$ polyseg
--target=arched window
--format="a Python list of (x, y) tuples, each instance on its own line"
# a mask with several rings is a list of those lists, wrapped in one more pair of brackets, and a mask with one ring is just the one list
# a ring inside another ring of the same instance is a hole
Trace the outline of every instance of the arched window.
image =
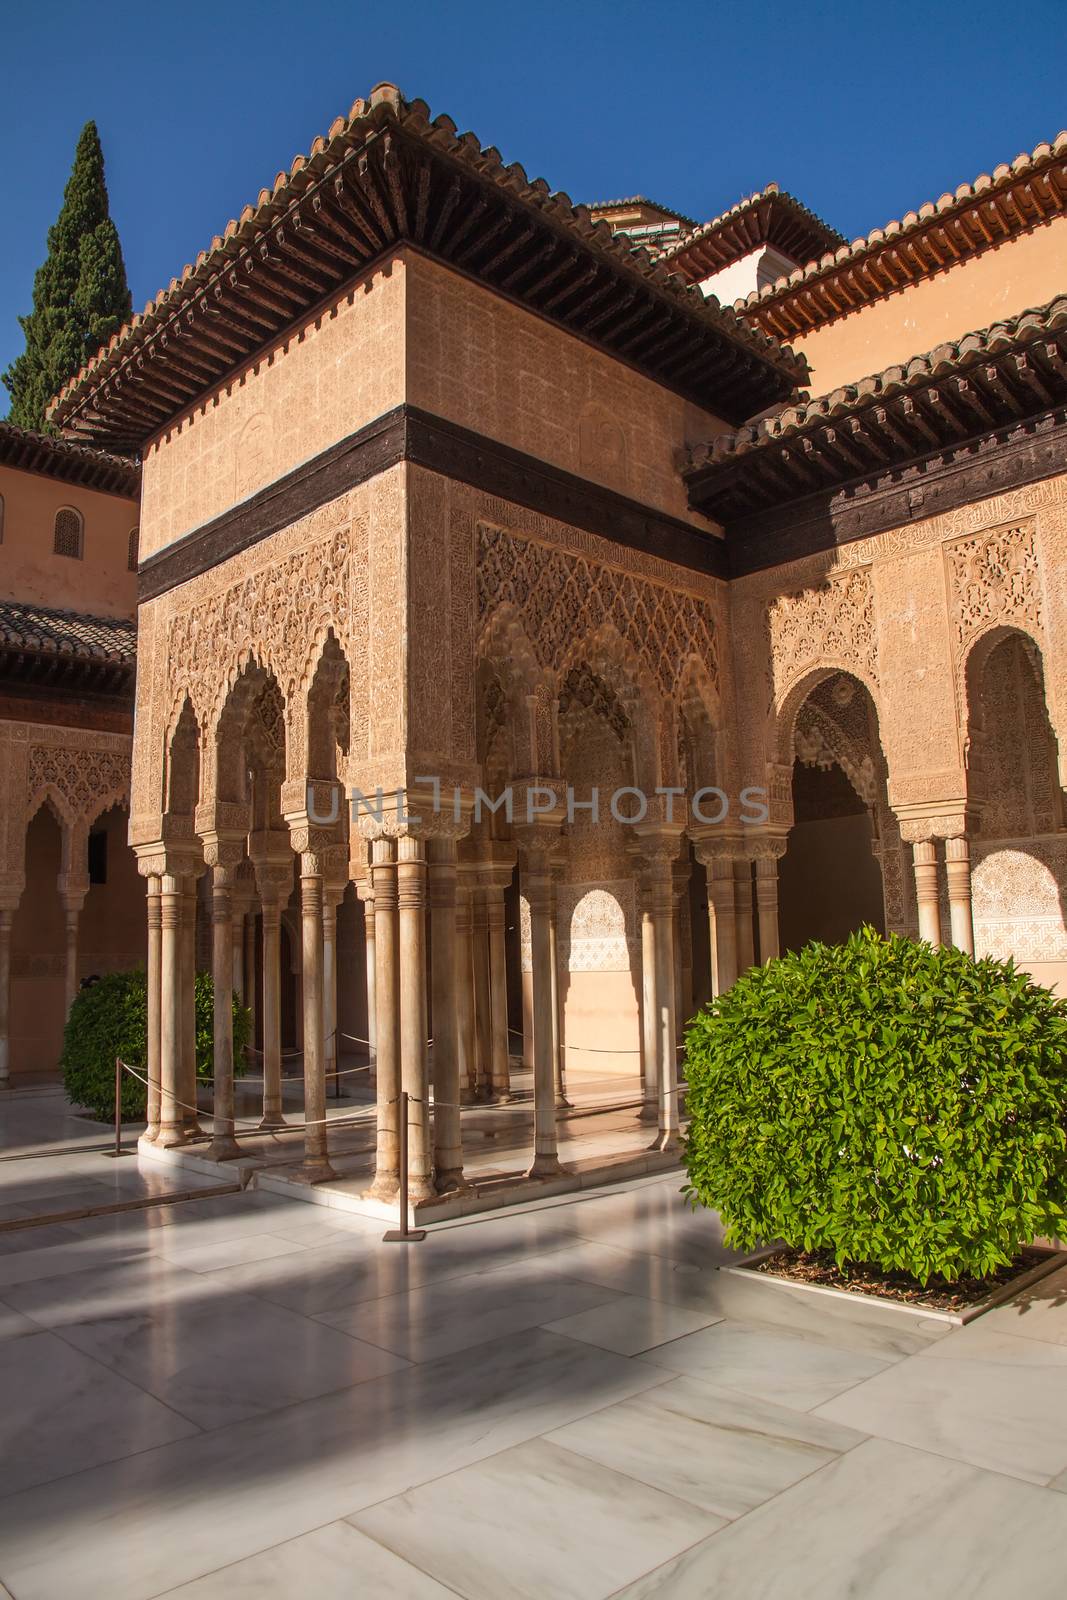
[(128, 545), (128, 570), (136, 573), (138, 566), (138, 552), (139, 530), (136, 526), (129, 534)]
[(56, 514), (54, 526), (54, 554), (81, 560), (83, 554), (83, 539), (84, 527), (82, 515), (72, 508), (62, 508)]

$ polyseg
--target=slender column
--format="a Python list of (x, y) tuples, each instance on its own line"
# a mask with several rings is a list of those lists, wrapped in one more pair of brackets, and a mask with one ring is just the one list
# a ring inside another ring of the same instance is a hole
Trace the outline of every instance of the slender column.
[(309, 852), (302, 855), (301, 866), (302, 945), (304, 1090), (305, 1116), (304, 1158), (298, 1175), (301, 1181), (315, 1183), (336, 1176), (329, 1162), (327, 1137), (323, 997), (323, 880), (317, 856)]
[(759, 926), (759, 935), (761, 960), (764, 965), (779, 956), (778, 893), (778, 858), (774, 855), (761, 855), (756, 862), (756, 898)]
[(549, 1177), (559, 1173), (555, 1096), (555, 1064), (553, 1058), (553, 1004), (551, 916), (556, 887), (547, 850), (530, 849), (525, 858), (524, 887), (531, 914), (534, 1063), (535, 1152), (529, 1175), (535, 1177)]
[(558, 916), (556, 886), (555, 875), (549, 917), (550, 971), (551, 978), (552, 1054), (554, 1077), (554, 1102), (557, 1110), (570, 1109), (571, 1103), (566, 1099), (565, 1086), (565, 1038), (562, 1008), (562, 987), (560, 981), (559, 964)]
[(244, 913), (237, 903), (236, 893), (233, 893), (233, 905), (231, 921), (232, 939), (232, 990), (237, 994), (242, 1005), (246, 1003), (245, 991), (246, 987), (246, 978), (244, 966), (244, 951), (245, 947), (244, 928), (245, 918)]
[(147, 938), (146, 995), (147, 1009), (146, 1076), (148, 1080), (146, 1141), (154, 1143), (160, 1131), (161, 1119), (161, 986), (162, 979), (161, 904), (161, 880), (158, 874), (150, 874), (147, 878)]
[(950, 916), (951, 941), (953, 945), (973, 956), (974, 948), (969, 841), (965, 835), (945, 840), (945, 847)]
[(479, 882), (478, 887), (472, 891), (472, 932), (476, 1037), (476, 1098), (481, 1101), (490, 1099), (492, 1094), (493, 1023), (488, 920), (487, 891), (483, 883)]
[(491, 881), (485, 889), (487, 925), (489, 996), (491, 1019), (490, 1093), (493, 1099), (505, 1100), (510, 1092), (510, 1081), (506, 965), (504, 887), (499, 881)]
[(235, 1105), (232, 1008), (234, 985), (233, 961), (235, 948), (232, 899), (233, 867), (215, 864), (212, 868), (212, 963), (213, 985), (213, 1138), (207, 1153), (210, 1159), (220, 1161), (234, 1158), (240, 1153), (235, 1138)]
[(708, 898), (712, 964), (712, 994), (718, 996), (730, 988), (738, 976), (738, 959), (735, 912), (735, 889), (732, 860), (728, 857), (716, 855), (707, 863), (708, 877)]
[(936, 844), (932, 841), (919, 841), (912, 844), (918, 915), (919, 937), (936, 948), (941, 945), (940, 909), (939, 902)]
[(6, 1086), (10, 1080), (10, 983), (11, 941), (14, 907), (0, 907), (0, 1087)]
[(68, 891), (63, 893), (65, 929), (65, 1016), (69, 1017), (70, 1010), (78, 991), (78, 934), (80, 915), (85, 896), (82, 891)]
[(243, 970), (244, 977), (243, 1002), (249, 1012), (252, 1036), (254, 1037), (256, 1014), (256, 985), (255, 980), (256, 912), (254, 899), (244, 919), (244, 937)]
[(641, 961), (642, 983), (641, 1009), (643, 1100), (641, 1121), (657, 1123), (659, 1112), (658, 1065), (659, 1050), (658, 1038), (655, 928), (647, 884), (642, 873), (640, 886), (641, 900)]
[(735, 916), (738, 972), (742, 973), (748, 970), (754, 963), (753, 906), (751, 862), (746, 858), (734, 858), (733, 867), (735, 887)]
[(201, 1134), (202, 1130), (196, 1109), (198, 1105), (198, 1084), (196, 1060), (196, 935), (197, 877), (189, 874), (184, 880), (181, 939), (181, 1061), (179, 1098), (184, 1104), (182, 1115), (187, 1134), (193, 1136)]
[(456, 909), (456, 967), (457, 1051), (461, 1096), (466, 1104), (474, 1098), (477, 1079), (477, 1036), (475, 1010), (473, 927), (472, 903), (474, 868), (459, 866), (457, 878)]
[(372, 876), (375, 913), (375, 957), (377, 1101), (376, 1172), (369, 1194), (376, 1198), (391, 1199), (396, 1195), (399, 1175), (398, 1104), (400, 1089), (399, 1024), (398, 923), (396, 845), (392, 839), (374, 839), (372, 846)]
[(336, 1077), (338, 1060), (337, 1011), (336, 933), (338, 907), (343, 894), (343, 888), (332, 886), (324, 889), (323, 906), (323, 982), (325, 1073), (327, 1085)]
[(401, 1088), (408, 1093), (409, 1139), (409, 1191), (413, 1200), (425, 1199), (434, 1193), (431, 1159), (427, 1041), (426, 898), (426, 846), (422, 839), (406, 833), (398, 840), (397, 855), (400, 980), (400, 1038)]
[(157, 1142), (166, 1149), (186, 1142), (184, 1113), (177, 1102), (181, 1099), (183, 1059), (183, 897), (182, 879), (169, 875), (161, 878), (160, 909), (160, 1074), (161, 1093), (160, 1118)]
[(285, 1125), (282, 1100), (281, 1052), (280, 964), (281, 956), (281, 906), (278, 900), (264, 895), (262, 902), (262, 1025), (263, 1103), (261, 1129), (270, 1129)]
[(453, 839), (439, 838), (431, 841), (428, 880), (431, 932), (431, 984), (434, 1027), (433, 1060), (433, 1152), (437, 1192), (461, 1192), (469, 1187), (464, 1180), (460, 1103), (460, 1065), (457, 994), (457, 922), (456, 911), (457, 845)]
[(376, 1073), (375, 1056), (376, 1050), (376, 928), (373, 890), (361, 894), (364, 910), (365, 955), (366, 973), (366, 1030), (371, 1068), (371, 1081), (373, 1086)]
[(652, 916), (656, 987), (655, 1038), (659, 1114), (656, 1147), (664, 1152), (677, 1148), (680, 1142), (679, 1101), (677, 1078), (673, 917), (673, 893), (670, 857), (656, 853), (649, 858), (648, 885)]

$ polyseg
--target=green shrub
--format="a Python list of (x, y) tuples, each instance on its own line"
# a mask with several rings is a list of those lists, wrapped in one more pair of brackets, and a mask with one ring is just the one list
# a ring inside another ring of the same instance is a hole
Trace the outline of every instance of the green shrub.
[(864, 930), (838, 946), (815, 943), (748, 973), (693, 1020), (686, 1037), (690, 1124), (684, 1154), (691, 1202), (720, 1210), (731, 1246), (747, 1250), (780, 1239), (791, 1247), (831, 1252), (840, 1267), (851, 1261), (906, 1272), (925, 1283), (932, 1274), (983, 1276), (1012, 1259), (1033, 1237), (1060, 1233), (1067, 1201), (1067, 1005), (1006, 963)]
[[(116, 1055), (142, 1075), (146, 1072), (147, 1009), (146, 975), (143, 969), (106, 974), (77, 994), (66, 1025), (61, 1064), (67, 1094), (72, 1101), (89, 1109), (101, 1120), (111, 1121), (114, 1114), (114, 1067)], [(196, 1054), (198, 1078), (210, 1078), (213, 1068), (213, 987), (210, 975), (202, 973), (196, 975)], [(127, 1073), (122, 1078), (122, 1120), (144, 1120), (148, 1094), (145, 1085)], [(239, 1075), (245, 1070), (244, 1047), (249, 1041), (251, 1029), (250, 1013), (233, 995), (234, 1071)]]

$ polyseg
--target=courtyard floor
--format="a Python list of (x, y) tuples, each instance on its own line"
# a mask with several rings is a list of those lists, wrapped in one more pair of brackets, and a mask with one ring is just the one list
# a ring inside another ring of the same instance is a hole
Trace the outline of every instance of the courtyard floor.
[[(506, 1600), (764, 1600), (918, 1600), (941, 1595), (1061, 1597), (1067, 1585), (1067, 1266), (965, 1328), (718, 1272), (728, 1260), (713, 1216), (691, 1214), (671, 1173), (434, 1227), (420, 1245), (383, 1244), (375, 1222), (262, 1191), (221, 1195), (0, 1233), (0, 1582), (16, 1600), (145, 1600), (152, 1596)], [(146, 1163), (104, 1160), (101, 1129), (70, 1116), (55, 1090), (0, 1101), (0, 1220), (14, 1220), (66, 1196), (150, 1192), (174, 1180)], [(44, 1156), (45, 1140), (82, 1148)]]

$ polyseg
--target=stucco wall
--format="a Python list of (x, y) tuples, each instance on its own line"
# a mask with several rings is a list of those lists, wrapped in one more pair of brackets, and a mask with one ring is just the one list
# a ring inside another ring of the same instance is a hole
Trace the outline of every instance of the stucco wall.
[(845, 316), (809, 334), (795, 338), (792, 345), (807, 356), (812, 369), (811, 391), (818, 395), (887, 367), (1029, 308), (1045, 304), (1064, 290), (1067, 255), (1067, 216), (1058, 216), (1047, 224)]
[[(136, 501), (66, 483), (44, 475), (0, 465), (0, 494), (3, 498), (3, 532), (0, 541), (0, 598), (105, 616), (132, 616), (136, 607), (136, 576), (128, 567), (130, 532), (138, 526), (139, 509)], [(82, 514), (84, 526), (82, 559), (54, 554), (55, 513), (66, 506)]]

